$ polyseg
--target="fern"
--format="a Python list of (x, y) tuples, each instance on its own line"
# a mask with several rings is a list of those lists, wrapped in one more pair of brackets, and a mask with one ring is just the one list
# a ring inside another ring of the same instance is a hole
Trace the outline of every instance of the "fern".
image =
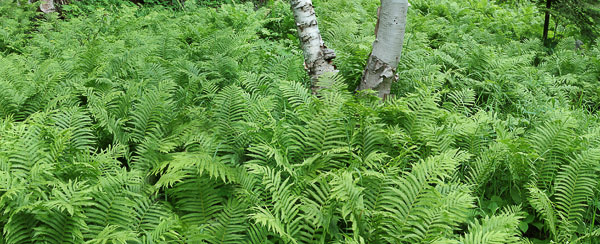
[(206, 172), (209, 177), (222, 180), (225, 183), (235, 181), (236, 173), (235, 169), (225, 164), (224, 160), (213, 155), (209, 155), (206, 153), (185, 153), (173, 153), (169, 155), (173, 159), (162, 162), (164, 164), (157, 168), (156, 172), (164, 172), (159, 180), (155, 185), (157, 187), (168, 187), (172, 186), (176, 183), (180, 182), (192, 172), (196, 175), (201, 176)]
[(240, 121), (243, 121), (245, 116), (247, 105), (244, 99), (243, 91), (237, 87), (231, 86), (223, 89), (215, 98), (215, 108), (216, 112), (215, 116), (216, 124), (219, 133), (226, 143), (223, 149), (225, 151), (234, 151), (241, 146), (243, 147), (244, 137), (238, 133)]
[(589, 197), (594, 195), (594, 190), (597, 186), (598, 177), (594, 170), (595, 165), (600, 155), (595, 151), (591, 151), (578, 156), (572, 160), (571, 164), (564, 167), (564, 171), (561, 171), (557, 176), (556, 184), (555, 188), (556, 192), (556, 209), (565, 224), (560, 225), (561, 232), (558, 237), (560, 241), (570, 239), (580, 221), (582, 221), (585, 210)]
[(569, 155), (568, 147), (572, 133), (570, 129), (572, 127), (570, 120), (558, 121), (554, 123), (549, 123), (542, 127), (539, 127), (535, 133), (531, 135), (531, 143), (540, 157), (543, 157), (536, 162), (536, 168), (539, 187), (546, 187), (551, 183), (555, 176), (557, 169), (567, 161), (568, 153)]
[(557, 216), (554, 204), (549, 198), (546, 193), (533, 186), (529, 188), (530, 198), (529, 200), (531, 204), (539, 213), (545, 221), (551, 234), (555, 237), (557, 236), (557, 227), (558, 216)]
[(594, 150), (581, 153), (570, 159), (570, 163), (564, 166), (562, 170), (557, 175), (554, 189), (553, 199), (549, 198), (546, 193), (534, 187), (529, 188), (531, 196), (530, 201), (532, 205), (540, 214), (547, 225), (554, 238), (558, 241), (573, 241), (576, 236), (576, 230), (583, 220), (584, 214), (588, 204), (588, 199), (593, 196), (597, 185), (597, 175), (594, 170), (597, 166), (598, 151)]
[(79, 150), (92, 150), (95, 143), (95, 138), (91, 129), (90, 130), (92, 120), (84, 113), (83, 113), (76, 108), (71, 108), (73, 109), (66, 110), (53, 116), (53, 118), (56, 127), (60, 129), (67, 130), (71, 133), (71, 143), (73, 148)]
[(239, 243), (246, 238), (245, 236), (247, 225), (247, 212), (246, 214), (247, 207), (241, 202), (231, 199), (225, 204), (223, 211), (216, 215), (216, 220), (207, 228), (212, 238), (209, 239), (211, 243)]
[(114, 243), (126, 243), (129, 241), (136, 241), (135, 234), (127, 231), (119, 231), (117, 226), (106, 226), (98, 235), (98, 236), (91, 240), (86, 242), (87, 243), (109, 243), (107, 242)]
[(450, 151), (435, 157), (431, 157), (414, 166), (411, 172), (391, 180), (383, 192), (381, 211), (383, 211), (387, 219), (382, 226), (387, 234), (385, 238), (392, 242), (398, 241), (404, 237), (419, 238), (426, 234), (420, 231), (428, 229), (428, 223), (419, 219), (432, 214), (429, 207), (435, 197), (435, 189), (430, 186), (430, 184), (441, 183), (445, 179), (449, 178), (456, 168), (459, 162), (466, 159), (464, 154), (458, 153), (455, 151)]
[[(140, 197), (133, 192), (123, 191), (123, 185), (132, 184), (136, 182), (128, 181), (120, 175), (115, 176), (108, 176), (100, 181), (98, 185), (98, 189), (91, 194), (95, 200), (94, 204), (85, 210), (85, 214), (88, 220), (87, 225), (89, 229), (88, 235), (94, 236), (109, 235), (118, 229), (130, 229), (129, 223), (130, 217), (135, 214), (134, 210), (135, 202), (130, 199)], [(89, 237), (91, 240), (95, 237)], [(125, 178), (128, 175), (124, 174)]]
[(546, 50), (536, 38), (542, 24), (536, 4), (525, 1), (412, 0), (398, 80), (392, 90), (396, 97), (382, 102), (368, 92), (353, 93), (372, 45), (379, 1), (367, 0), (340, 0), (314, 1), (323, 40), (336, 51), (335, 65), (341, 72), (321, 77), (319, 96), (311, 95), (290, 7), (285, 1), (267, 1), (263, 4), (212, 2), (210, 8), (190, 0), (176, 9), (147, 3), (114, 6), (81, 1), (61, 6), (60, 17), (35, 12), (36, 5), (19, 1), (0, 1), (0, 210), (1, 243), (435, 243), (532, 243), (538, 240), (559, 243), (597, 243), (598, 147), (600, 143), (598, 108), (599, 49), (590, 43), (581, 51), (570, 50), (578, 34), (566, 23), (558, 22), (557, 46)]
[(520, 219), (522, 218), (519, 214), (520, 209), (517, 206), (516, 207), (504, 209), (499, 215), (485, 218), (482, 222), (477, 221), (469, 226), (469, 232), (465, 236), (460, 239), (461, 243), (515, 243), (519, 242), (519, 232), (517, 228)]
[(3, 229), (3, 240), (7, 243), (13, 244), (20, 243), (32, 243), (33, 237), (33, 233), (30, 232), (36, 225), (38, 221), (36, 221), (31, 214), (21, 213), (15, 213), (7, 219)]
[(181, 221), (185, 224), (192, 226), (201, 226), (209, 223), (216, 213), (222, 211), (225, 200), (223, 194), (224, 193), (219, 194), (223, 185), (219, 184), (201, 177), (197, 177), (192, 174), (188, 179), (181, 183), (174, 186), (174, 188), (166, 192), (173, 195), (174, 206), (180, 213), (181, 217)]

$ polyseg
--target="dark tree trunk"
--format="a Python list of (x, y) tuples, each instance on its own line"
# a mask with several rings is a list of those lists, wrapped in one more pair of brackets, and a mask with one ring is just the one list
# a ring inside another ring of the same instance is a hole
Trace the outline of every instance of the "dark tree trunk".
[(550, 9), (552, 1), (553, 0), (547, 0), (546, 5), (545, 19), (544, 23), (543, 36), (543, 41), (544, 45), (547, 45), (549, 27), (550, 17)]

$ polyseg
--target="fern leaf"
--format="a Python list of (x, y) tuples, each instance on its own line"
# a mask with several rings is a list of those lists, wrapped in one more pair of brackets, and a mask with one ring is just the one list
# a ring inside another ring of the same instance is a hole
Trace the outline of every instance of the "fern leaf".
[(123, 230), (119, 230), (119, 226), (109, 225), (99, 232), (97, 236), (90, 240), (85, 242), (87, 244), (102, 244), (109, 243), (122, 244), (126, 244), (131, 241), (137, 241), (136, 234), (130, 231)]
[(552, 236), (557, 237), (557, 227), (556, 229), (558, 218), (555, 208), (554, 204), (549, 198), (546, 193), (534, 186), (528, 188), (530, 196), (529, 201), (536, 211), (541, 215), (552, 235)]
[(519, 212), (520, 208), (516, 207), (514, 208), (504, 209), (501, 214), (494, 216), (485, 218), (480, 222), (477, 220), (469, 226), (469, 232), (460, 238), (461, 243), (470, 244), (486, 243), (501, 244), (518, 243), (520, 232), (518, 229), (518, 225), (522, 217)]
[(594, 195), (595, 188), (598, 184), (598, 176), (594, 170), (600, 157), (599, 151), (587, 151), (572, 158), (570, 164), (564, 166), (562, 171), (556, 176), (555, 198), (556, 208), (560, 218), (564, 222), (559, 226), (560, 232), (558, 238), (565, 241), (570, 240), (577, 227), (583, 219), (583, 216), (587, 208), (588, 199)]
[(246, 237), (245, 234), (247, 227), (247, 213), (246, 215), (247, 206), (236, 200), (230, 199), (225, 205), (223, 209), (215, 218), (216, 220), (207, 228), (213, 238), (211, 238), (211, 243), (230, 243), (230, 244), (242, 242)]

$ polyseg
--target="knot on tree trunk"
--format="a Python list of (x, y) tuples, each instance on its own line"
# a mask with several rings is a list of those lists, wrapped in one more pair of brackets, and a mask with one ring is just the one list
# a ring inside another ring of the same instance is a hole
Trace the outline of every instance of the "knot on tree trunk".
[(328, 48), (324, 46), (320, 49), (322, 49), (323, 59), (324, 59), (329, 62), (336, 58), (336, 55), (334, 50)]
[(391, 87), (392, 82), (398, 79), (398, 76), (396, 72), (396, 67), (393, 67), (388, 64), (374, 55), (370, 55), (368, 63), (363, 74), (363, 78), (359, 86), (359, 90), (372, 89), (380, 91), (382, 90), (379, 88), (384, 88)]

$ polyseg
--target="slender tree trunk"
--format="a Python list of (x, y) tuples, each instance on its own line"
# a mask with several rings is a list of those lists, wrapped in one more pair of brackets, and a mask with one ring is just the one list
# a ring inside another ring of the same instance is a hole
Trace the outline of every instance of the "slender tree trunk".
[(543, 41), (544, 45), (547, 45), (548, 33), (549, 29), (550, 15), (550, 9), (552, 1), (553, 0), (547, 0), (546, 5), (545, 19), (544, 23), (543, 34)]
[(336, 57), (334, 51), (326, 47), (323, 41), (317, 24), (317, 20), (311, 0), (290, 0), (297, 28), (298, 34), (304, 55), (305, 62), (305, 66), (311, 79), (311, 88), (315, 94), (319, 89), (317, 83), (320, 76), (327, 72), (337, 72), (336, 67), (332, 64), (332, 60)]
[(552, 40), (555, 40), (557, 35), (558, 29), (558, 19), (555, 18), (555, 27), (553, 31), (553, 35)]
[(406, 25), (406, 21), (409, 4), (407, 0), (381, 0), (381, 6), (378, 11), (378, 21), (376, 27), (375, 34), (376, 38), (373, 44), (373, 48), (364, 71), (362, 79), (359, 85), (358, 90), (372, 89), (377, 91), (379, 96), (384, 99), (390, 94), (391, 84), (398, 79), (396, 71), (401, 56)]

